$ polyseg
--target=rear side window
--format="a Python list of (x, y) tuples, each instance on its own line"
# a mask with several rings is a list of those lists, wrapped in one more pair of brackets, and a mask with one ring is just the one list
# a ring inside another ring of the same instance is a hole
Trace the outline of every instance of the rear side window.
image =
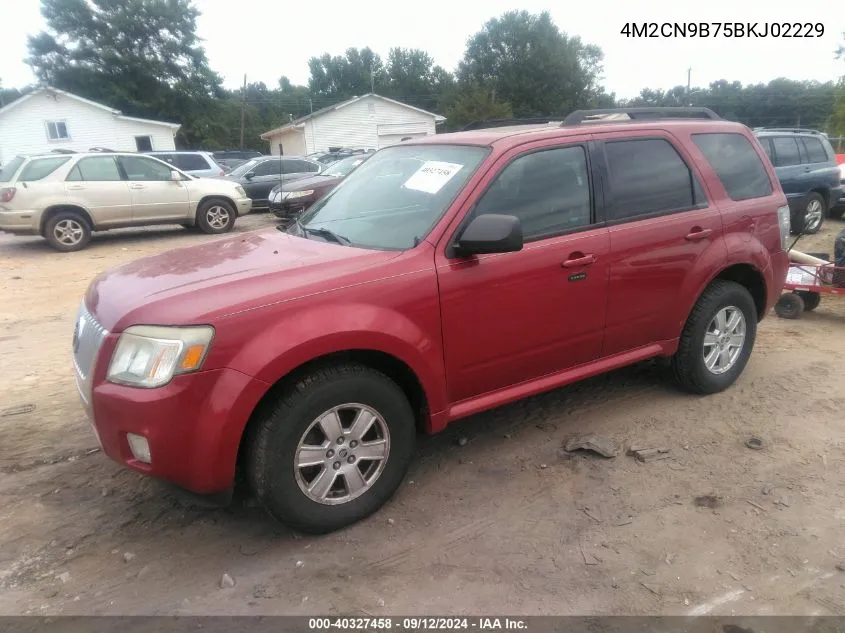
[(644, 215), (686, 210), (706, 204), (702, 189), (692, 172), (673, 146), (665, 138), (606, 142), (605, 149), (608, 164), (610, 183), (614, 199), (609, 220), (619, 220)]
[(29, 182), (41, 180), (51, 174), (70, 160), (70, 157), (59, 157), (55, 158), (49, 158), (34, 160), (24, 167), (18, 179), (20, 181), (24, 181)]
[(828, 162), (830, 159), (821, 141), (816, 138), (805, 137), (802, 139), (806, 152), (807, 158), (809, 163), (819, 163)]
[(801, 159), (799, 149), (795, 137), (773, 137), (772, 142), (775, 158), (775, 166), (786, 166), (797, 165), (801, 163)]
[(734, 133), (707, 133), (692, 135), (693, 141), (716, 172), (731, 199), (736, 201), (769, 196), (773, 191), (771, 183), (762, 161), (751, 144), (743, 135)]
[(204, 157), (198, 154), (175, 154), (176, 162), (176, 166), (186, 171), (207, 170), (211, 168)]

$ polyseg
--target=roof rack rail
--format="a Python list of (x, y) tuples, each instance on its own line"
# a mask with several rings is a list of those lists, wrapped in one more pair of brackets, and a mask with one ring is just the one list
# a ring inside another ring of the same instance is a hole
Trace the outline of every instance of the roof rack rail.
[(806, 133), (827, 136), (827, 133), (815, 129), (795, 127), (778, 127), (772, 128), (762, 127), (758, 127), (753, 130), (755, 132), (761, 131), (770, 132), (781, 132), (802, 133)]
[(577, 110), (568, 115), (562, 122), (562, 126), (578, 125), (584, 123), (614, 123), (622, 121), (651, 120), (673, 118), (721, 120), (721, 117), (707, 107), (635, 107), (631, 108), (597, 109), (589, 110)]
[(498, 119), (473, 122), (464, 127), (461, 131), (468, 131), (491, 128), (520, 125), (542, 125), (559, 124), (563, 119), (560, 117), (545, 117), (543, 118), (507, 119)]

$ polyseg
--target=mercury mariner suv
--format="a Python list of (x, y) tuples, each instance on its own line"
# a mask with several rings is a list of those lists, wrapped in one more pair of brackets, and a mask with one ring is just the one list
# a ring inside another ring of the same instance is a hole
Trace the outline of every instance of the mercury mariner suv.
[(225, 501), (242, 480), (273, 516), (302, 531), (328, 532), (364, 518), (382, 506), (400, 485), (412, 458), (417, 432), (436, 433), (458, 419), (655, 356), (668, 358), (680, 387), (701, 395), (722, 391), (738, 380), (752, 352), (758, 325), (780, 296), (788, 265), (789, 207), (765, 151), (749, 129), (704, 109), (577, 111), (561, 122), (488, 128), (416, 139), (378, 151), (293, 223), (136, 260), (101, 274), (90, 284), (79, 312), (72, 345), (79, 393), (105, 454), (131, 469)]

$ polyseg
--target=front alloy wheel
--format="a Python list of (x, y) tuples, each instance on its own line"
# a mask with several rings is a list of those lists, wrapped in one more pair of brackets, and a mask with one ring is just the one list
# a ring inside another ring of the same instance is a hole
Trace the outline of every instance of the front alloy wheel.
[(332, 505), (346, 503), (366, 493), (382, 474), (390, 452), (390, 432), (383, 419), (374, 409), (362, 404), (352, 403), (334, 407), (320, 415), (311, 424), (300, 439), (295, 458), (295, 476), (300, 489), (308, 498), (317, 503)]
[(727, 372), (735, 365), (743, 349), (746, 336), (746, 322), (743, 314), (736, 306), (728, 306), (719, 310), (709, 323), (703, 345), (704, 363), (709, 371), (717, 375)]

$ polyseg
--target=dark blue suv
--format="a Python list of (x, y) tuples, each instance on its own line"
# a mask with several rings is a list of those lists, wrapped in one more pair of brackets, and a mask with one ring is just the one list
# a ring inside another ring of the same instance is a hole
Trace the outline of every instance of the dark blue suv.
[(803, 232), (813, 234), (818, 232), (831, 208), (836, 205), (842, 193), (841, 178), (833, 150), (826, 136), (818, 131), (800, 128), (758, 128), (753, 131), (772, 162), (791, 209), (791, 225), (793, 233)]

